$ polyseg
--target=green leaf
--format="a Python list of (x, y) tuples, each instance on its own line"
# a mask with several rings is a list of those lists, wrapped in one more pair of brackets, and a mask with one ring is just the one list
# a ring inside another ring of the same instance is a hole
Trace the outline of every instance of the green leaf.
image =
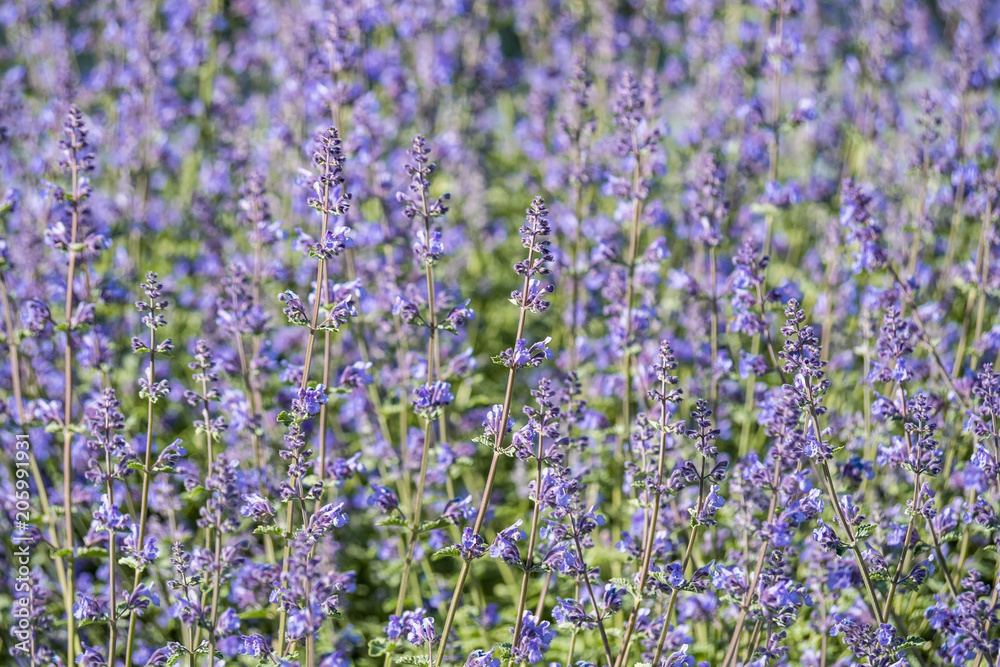
[(838, 557), (843, 557), (846, 553), (854, 548), (854, 542), (849, 543), (840, 541), (835, 548)]
[(277, 417), (277, 421), (283, 425), (287, 426), (294, 422), (294, 419), (291, 414), (286, 411), (281, 411)]
[(876, 526), (872, 524), (866, 524), (859, 525), (855, 530), (855, 537), (859, 540), (867, 538), (875, 532)]
[(280, 526), (274, 525), (259, 525), (254, 530), (254, 534), (275, 535), (283, 536), (284, 534)]
[(456, 557), (461, 558), (461, 553), (458, 547), (454, 545), (446, 547), (437, 550), (432, 556), (433, 559), (438, 559), (446, 557)]
[(124, 565), (133, 569), (137, 571), (142, 571), (144, 568), (136, 559), (130, 556), (126, 556), (119, 559), (119, 564)]
[(388, 653), (395, 649), (396, 644), (385, 637), (377, 637), (368, 641), (368, 652), (371, 657), (379, 657)]
[(82, 547), (76, 550), (76, 558), (102, 558), (108, 555), (107, 549), (103, 547), (98, 547)]
[(632, 597), (638, 597), (636, 587), (632, 580), (628, 578), (610, 578), (610, 583), (629, 592)]
[(494, 439), (485, 435), (478, 435), (480, 436), (473, 437), (472, 441), (478, 444), (492, 449), (494, 445)]
[(193, 500), (199, 498), (206, 489), (202, 486), (198, 485), (191, 488), (181, 493), (181, 499), (187, 501)]
[(408, 525), (408, 522), (402, 517), (398, 515), (391, 515), (379, 519), (375, 522), (377, 526), (387, 526), (404, 527)]
[(447, 525), (448, 523), (446, 519), (442, 518), (438, 518), (436, 519), (422, 522), (418, 527), (417, 532), (422, 533), (437, 529)]
[(262, 619), (271, 618), (273, 615), (271, 611), (267, 609), (257, 609), (253, 610), (249, 610), (241, 612), (238, 615), (241, 620)]
[(902, 650), (919, 647), (928, 641), (919, 636), (913, 635), (909, 635), (897, 649)]

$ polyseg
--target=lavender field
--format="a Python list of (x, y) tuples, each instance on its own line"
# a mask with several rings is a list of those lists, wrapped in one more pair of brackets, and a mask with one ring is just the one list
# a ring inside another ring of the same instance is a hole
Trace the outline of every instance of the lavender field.
[(496, 0), (55, 0), (13, 0), (0, 8), (0, 666), (377, 666), (882, 667), (1000, 664), (1000, 316), (1000, 5), (989, 0)]

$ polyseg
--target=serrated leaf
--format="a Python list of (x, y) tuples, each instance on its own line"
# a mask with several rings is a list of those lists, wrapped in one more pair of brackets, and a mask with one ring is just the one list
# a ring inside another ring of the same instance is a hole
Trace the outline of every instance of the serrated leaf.
[(432, 554), (432, 559), (437, 559), (447, 557), (456, 557), (461, 558), (461, 553), (458, 547), (454, 545), (439, 549)]
[(876, 526), (872, 524), (866, 524), (859, 525), (855, 530), (855, 537), (859, 540), (864, 539), (870, 536), (875, 532)]
[(394, 650), (396, 645), (387, 638), (385, 637), (377, 637), (368, 641), (368, 652), (371, 657), (380, 657)]
[(928, 641), (917, 635), (912, 635), (907, 637), (899, 647), (898, 646), (899, 650), (904, 650), (921, 646)]
[(416, 532), (421, 533), (441, 528), (442, 527), (448, 525), (448, 521), (442, 518), (437, 518), (437, 519), (421, 522)]
[(257, 609), (253, 610), (249, 610), (241, 612), (238, 615), (241, 620), (262, 619), (271, 618), (273, 615), (271, 611), (267, 609)]
[(119, 564), (124, 565), (138, 571), (145, 569), (136, 559), (130, 556), (126, 556), (119, 559)]
[(408, 522), (402, 517), (398, 515), (393, 515), (381, 518), (376, 521), (376, 526), (387, 526), (404, 527), (408, 525)]
[(280, 526), (274, 525), (260, 525), (255, 528), (254, 531), (255, 534), (272, 535), (278, 535), (280, 536), (284, 534)]
[(835, 548), (838, 557), (843, 557), (846, 553), (854, 548), (854, 542), (849, 543), (840, 541)]
[(634, 597), (637, 597), (637, 588), (631, 579), (625, 578), (612, 578), (609, 582), (617, 587), (625, 590)]

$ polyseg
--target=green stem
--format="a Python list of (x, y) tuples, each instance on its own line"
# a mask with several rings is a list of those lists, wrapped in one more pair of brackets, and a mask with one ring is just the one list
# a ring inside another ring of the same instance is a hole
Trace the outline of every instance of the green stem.
[(424, 443), (417, 489), (413, 503), (409, 540), (403, 567), (400, 586), (397, 596), (395, 615), (400, 615), (405, 605), (407, 588), (406, 584), (411, 569), (418, 540), (426, 478), (429, 453), (428, 443), (430, 439), (431, 419), (424, 419)]
[[(543, 458), (543, 429), (538, 436), (536, 458), (535, 496), (531, 527), (527, 552), (524, 562), (524, 570), (521, 585), (517, 611), (515, 617), (515, 624), (512, 641), (512, 647), (516, 648), (519, 642), (522, 625), (522, 618), (525, 610), (529, 580), (529, 574), (532, 568), (541, 507), (540, 495), (542, 486)], [(514, 657), (511, 657), (507, 667), (512, 667)], [(541, 423), (544, 423), (545, 416), (544, 411), (540, 418)]]
[(77, 638), (73, 605), (75, 601), (75, 551), (72, 521), (73, 515), (72, 487), (73, 481), (72, 440), (73, 360), (72, 321), (74, 301), (74, 289), (80, 216), (80, 202), (78, 161), (75, 148), (73, 148), (70, 163), (73, 201), (71, 207), (71, 234), (65, 293), (65, 312), (66, 338), (64, 354), (64, 412), (63, 435), (63, 499), (65, 540), (63, 548), (68, 549), (66, 585), (64, 599), (67, 624), (67, 665), (74, 665)]
[[(153, 423), (154, 403), (156, 399), (155, 386), (155, 328), (150, 328), (148, 380), (149, 384), (147, 402), (147, 420), (146, 443), (144, 455), (143, 480), (141, 493), (137, 548), (141, 550), (145, 539), (151, 471), (153, 440)], [(136, 609), (130, 612), (126, 649), (126, 665), (132, 665), (132, 659), (134, 644), (134, 636), (137, 618)], [(141, 580), (142, 570), (137, 568), (134, 578), (133, 589), (138, 587)]]
[[(511, 406), (516, 367), (512, 366), (509, 370), (499, 426), (494, 443), (494, 452), (484, 486), (480, 505), (473, 528), (473, 533), (478, 535), (483, 525), (490, 502), (490, 498), (502, 449), (502, 444), (506, 435)], [(437, 654), (430, 667), (441, 664), (445, 653), (451, 628), (460, 602), (461, 594), (471, 566), (471, 561), (464, 561), (458, 577), (453, 595), (446, 616)], [(523, 337), (524, 327), (526, 318), (529, 281), (529, 275), (526, 274), (523, 281), (521, 302), (515, 338), (515, 342)], [(527, 266), (531, 266), (533, 258), (533, 244), (528, 253)]]
[[(632, 608), (621, 643), (622, 647), (614, 664), (618, 667), (626, 665), (631, 647), (633, 634), (641, 605), (643, 591), (647, 582), (661, 503), (662, 487), (662, 477), (664, 469), (667, 438), (667, 384), (665, 371), (660, 383), (660, 435), (653, 505), (648, 525), (639, 574), (639, 581)], [(689, 544), (693, 543), (697, 526), (693, 526)], [(703, 493), (703, 485), (699, 495), (699, 506)]]
[[(315, 283), (315, 295), (306, 344), (299, 389), (304, 390), (308, 385), (314, 345), (319, 317), (320, 303), (322, 299), (325, 263), (322, 259), (317, 264)], [(286, 513), (286, 527), (287, 533), (283, 552), (281, 573), (285, 575), (288, 571), (291, 546), (291, 522), (293, 507), (289, 501)], [(329, 183), (324, 179), (322, 199), (322, 205), (320, 239), (324, 239), (329, 225), (329, 216), (330, 188)], [(277, 656), (284, 656), (287, 627), (287, 612), (282, 608), (279, 612), (279, 630), (277, 644)], [(328, 175), (329, 166), (324, 167), (324, 175)]]

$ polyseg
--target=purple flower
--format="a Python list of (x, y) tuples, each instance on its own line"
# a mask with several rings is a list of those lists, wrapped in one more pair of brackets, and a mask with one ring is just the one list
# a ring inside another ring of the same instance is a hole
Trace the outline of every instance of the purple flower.
[(506, 367), (515, 369), (540, 366), (545, 360), (553, 357), (552, 350), (546, 346), (552, 339), (548, 337), (543, 340), (535, 343), (528, 347), (525, 339), (518, 339), (514, 347), (506, 350), (493, 360)]
[(480, 535), (473, 533), (471, 528), (465, 527), (463, 533), (462, 540), (458, 547), (460, 557), (467, 561), (475, 560), (483, 557), (488, 549), (486, 542)]
[(374, 484), (372, 486), (372, 494), (368, 497), (367, 502), (368, 506), (373, 506), (377, 508), (380, 514), (387, 514), (395, 511), (398, 507), (399, 501), (394, 492), (385, 486)]
[(526, 610), (523, 615), (522, 620), (520, 637), (517, 645), (511, 649), (514, 661), (525, 661), (529, 663), (537, 662), (542, 660), (556, 634), (553, 630), (549, 630), (550, 624), (546, 621), (539, 622), (531, 612)]
[(522, 566), (521, 556), (516, 543), (527, 538), (524, 532), (520, 527), (523, 522), (520, 518), (514, 524), (503, 530), (498, 533), (490, 547), (489, 551), (492, 558), (499, 558), (509, 565), (517, 567)]
[(414, 389), (412, 403), (416, 414), (426, 420), (435, 419), (445, 407), (449, 405), (454, 400), (454, 396), (451, 392), (451, 386), (449, 382), (438, 381), (421, 385)]

